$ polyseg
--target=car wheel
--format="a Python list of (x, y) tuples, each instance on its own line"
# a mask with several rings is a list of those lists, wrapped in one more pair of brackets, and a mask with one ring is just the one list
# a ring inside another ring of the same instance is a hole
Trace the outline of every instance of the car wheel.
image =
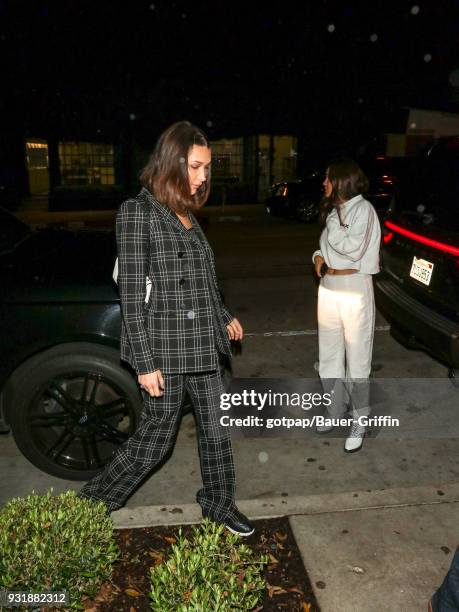
[(459, 369), (457, 368), (452, 368), (448, 370), (448, 375), (454, 387), (455, 387), (459, 388)]
[(103, 468), (120, 445), (135, 431), (142, 405), (139, 389), (131, 373), (119, 364), (119, 353), (113, 350), (81, 344), (61, 345), (42, 353), (23, 364), (16, 375), (13, 387), (14, 391), (9, 416), (13, 436), (20, 450), (36, 467), (52, 475), (71, 480), (88, 480)]

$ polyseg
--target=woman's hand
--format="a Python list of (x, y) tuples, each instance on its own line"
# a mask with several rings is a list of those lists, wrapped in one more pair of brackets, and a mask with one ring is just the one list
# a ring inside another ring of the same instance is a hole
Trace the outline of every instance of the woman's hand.
[(151, 373), (143, 374), (138, 375), (138, 382), (141, 388), (145, 390), (150, 396), (157, 397), (162, 396), (164, 392), (164, 382), (162, 374), (159, 369)]
[(243, 329), (239, 322), (236, 318), (233, 318), (232, 320), (227, 326), (228, 337), (232, 340), (242, 340), (243, 336)]
[(319, 255), (316, 255), (314, 259), (315, 272), (320, 279), (322, 276), (320, 270), (321, 267), (324, 262), (325, 264), (325, 261), (323, 257)]

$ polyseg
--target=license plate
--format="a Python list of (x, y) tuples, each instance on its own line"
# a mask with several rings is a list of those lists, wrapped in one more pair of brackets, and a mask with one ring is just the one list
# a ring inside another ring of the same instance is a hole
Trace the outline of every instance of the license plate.
[(415, 256), (413, 259), (410, 275), (411, 277), (428, 286), (430, 283), (433, 270), (434, 264), (423, 259), (419, 259)]

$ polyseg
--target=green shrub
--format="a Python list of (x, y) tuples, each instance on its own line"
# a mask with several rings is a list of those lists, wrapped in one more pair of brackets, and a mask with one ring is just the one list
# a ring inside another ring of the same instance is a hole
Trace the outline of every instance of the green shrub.
[(103, 581), (111, 579), (112, 563), (118, 558), (119, 550), (114, 538), (112, 522), (103, 503), (77, 497), (75, 491), (68, 491), (57, 496), (49, 492), (45, 495), (30, 495), (26, 497), (12, 499), (0, 512), (0, 588), (19, 591), (65, 590), (69, 592), (71, 608), (82, 609), (81, 598), (83, 594), (94, 596)]
[(165, 562), (152, 568), (150, 601), (151, 609), (158, 612), (223, 612), (236, 609), (243, 610), (252, 610), (259, 601), (266, 583), (262, 576), (263, 566), (267, 561), (266, 556), (258, 555), (247, 546), (239, 543), (240, 537), (224, 531), (224, 527), (205, 519), (201, 526), (193, 527), (191, 541), (183, 537), (180, 529), (177, 543), (172, 546), (172, 551)]

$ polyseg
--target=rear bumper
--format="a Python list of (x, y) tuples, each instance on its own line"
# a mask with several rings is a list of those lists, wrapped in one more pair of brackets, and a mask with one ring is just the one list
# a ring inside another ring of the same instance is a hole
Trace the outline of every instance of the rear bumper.
[(425, 350), (450, 367), (459, 369), (459, 324), (441, 315), (408, 295), (392, 280), (384, 274), (375, 281), (375, 296), (378, 307), (397, 331), (411, 343)]

